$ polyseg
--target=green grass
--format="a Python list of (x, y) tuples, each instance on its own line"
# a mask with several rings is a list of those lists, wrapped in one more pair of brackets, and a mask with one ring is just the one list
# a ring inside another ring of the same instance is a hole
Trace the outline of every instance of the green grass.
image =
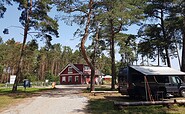
[(16, 102), (17, 101), (19, 100), (17, 99), (15, 99), (11, 97), (5, 95), (1, 95), (3, 96), (0, 96), (0, 110), (3, 108), (7, 107), (8, 105)]
[[(26, 93), (24, 92), (28, 93), (32, 93), (39, 92), (45, 90), (51, 90), (51, 88), (26, 88), (26, 91), (22, 86), (20, 89), (19, 87), (16, 93)], [(5, 94), (12, 93), (12, 88), (0, 88), (0, 94)]]
[(170, 106), (170, 108), (164, 107), (166, 106), (159, 105), (143, 106), (131, 106), (123, 107), (123, 109), (122, 110), (118, 110), (117, 107), (114, 107), (113, 101), (110, 101), (106, 99), (96, 99), (96, 100), (94, 99), (89, 101), (89, 105), (87, 107), (88, 112), (90, 112), (92, 114), (152, 114), (150, 113), (155, 114), (163, 114), (170, 113), (183, 114), (185, 112), (185, 108), (184, 106), (180, 106), (174, 105)]
[(0, 83), (0, 87), (5, 87), (5, 84)]

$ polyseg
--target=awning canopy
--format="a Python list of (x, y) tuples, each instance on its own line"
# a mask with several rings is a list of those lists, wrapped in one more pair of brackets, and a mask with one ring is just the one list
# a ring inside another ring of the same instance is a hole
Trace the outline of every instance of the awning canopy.
[(141, 73), (146, 76), (155, 76), (159, 75), (174, 76), (185, 76), (185, 73), (169, 67), (165, 67), (155, 66), (128, 66), (135, 70)]

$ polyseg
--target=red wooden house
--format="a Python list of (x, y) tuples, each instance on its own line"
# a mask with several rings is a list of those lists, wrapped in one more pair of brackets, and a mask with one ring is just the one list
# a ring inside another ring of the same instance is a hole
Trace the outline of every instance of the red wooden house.
[[(90, 81), (91, 74), (91, 70), (89, 66), (82, 64), (69, 64), (59, 73), (60, 79), (60, 84), (66, 85), (73, 84), (88, 84)], [(96, 70), (95, 73), (95, 80), (99, 79), (98, 78), (102, 73), (101, 74), (99, 70)]]

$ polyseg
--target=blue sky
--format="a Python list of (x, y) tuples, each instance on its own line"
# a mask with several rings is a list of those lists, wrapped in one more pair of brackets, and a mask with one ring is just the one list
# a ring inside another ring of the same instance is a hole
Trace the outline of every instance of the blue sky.
[[(21, 42), (22, 42), (23, 36), (22, 37), (23, 29), (11, 27), (9, 26), (21, 26), (21, 24), (19, 22), (19, 17), (21, 12), (17, 10), (17, 7), (15, 6), (9, 6), (6, 13), (5, 12), (4, 18), (1, 18), (0, 21), (0, 35), (3, 39), (3, 41), (7, 41), (9, 39), (14, 38), (16, 41)], [(64, 46), (69, 46), (74, 50), (78, 49), (76, 47), (76, 46), (79, 42), (80, 44), (80, 38), (73, 37), (74, 32), (75, 32), (78, 27), (77, 25), (69, 26), (65, 24), (61, 21), (59, 21), (59, 38), (53, 38), (52, 43), (52, 44), (57, 43), (63, 44), (61, 45)], [(135, 26), (131, 26), (130, 28), (129, 26), (127, 33), (132, 34), (136, 34), (138, 29), (139, 28)], [(172, 67), (177, 69), (179, 68), (177, 59), (176, 58), (172, 60)], [(4, 28), (8, 28), (6, 27), (10, 27), (9, 29), (9, 33), (8, 35), (3, 34), (3, 32)], [(116, 60), (119, 61), (120, 61), (121, 58), (119, 54), (116, 54)], [(40, 41), (40, 39), (38, 39), (39, 45), (42, 46), (44, 45), (44, 41)], [(29, 35), (27, 41), (29, 41), (32, 39)], [(59, 13), (55, 12), (51, 14), (54, 15)], [(91, 42), (89, 41), (87, 41), (87, 44)], [(116, 52), (118, 52), (118, 49), (116, 49)]]
[[(7, 10), (5, 14), (3, 19), (2, 17), (0, 20), (1, 25), (0, 26), (0, 35), (3, 39), (4, 42), (8, 40), (9, 39), (13, 38), (18, 42), (22, 42), (23, 38), (23, 29), (15, 27), (9, 27), (12, 26), (20, 26), (21, 28), (21, 24), (19, 22), (19, 17), (21, 12), (17, 10), (17, 6), (9, 6), (8, 5)], [(78, 49), (76, 47), (76, 46), (79, 42), (80, 44), (80, 38), (77, 38), (73, 36), (74, 32), (76, 31), (79, 26), (75, 25), (75, 24), (72, 26), (66, 25), (63, 21), (59, 21), (59, 38), (53, 38), (52, 43), (52, 44), (57, 43), (63, 44), (61, 45), (64, 46), (69, 46), (74, 50)], [(9, 34), (3, 34), (4, 27), (9, 29)], [(44, 45), (44, 41), (40, 41), (40, 39), (36, 40), (39, 42), (39, 46), (43, 46)], [(128, 32), (132, 33), (136, 33), (136, 30), (132, 28), (131, 30), (130, 28)], [(116, 54), (116, 60), (118, 60), (118, 62), (121, 58), (119, 54)], [(52, 12), (51, 15), (53, 16), (58, 14), (60, 14), (56, 12)], [(28, 35), (28, 37), (27, 41), (29, 41), (33, 38)], [(88, 39), (86, 43), (87, 45), (91, 43)], [(117, 51), (115, 52), (118, 52), (118, 48)]]
[[(9, 27), (11, 26), (20, 26), (21, 28), (21, 24), (19, 22), (19, 17), (21, 12), (17, 10), (17, 7), (13, 6), (9, 6), (6, 13), (5, 12), (4, 18), (1, 18), (0, 21), (1, 25), (0, 26), (0, 35), (3, 39), (3, 41), (7, 41), (8, 39), (13, 38), (17, 41), (22, 42), (22, 37), (23, 39), (22, 32), (23, 34), (23, 29), (14, 27)], [(69, 46), (73, 49), (77, 49), (75, 47), (78, 42), (80, 42), (80, 38), (75, 38), (74, 39), (73, 34), (77, 28), (77, 26), (68, 26), (61, 21), (59, 21), (59, 38), (53, 38), (52, 43), (52, 44), (57, 43), (61, 43), (63, 47), (64, 46)], [(3, 28), (7, 28), (8, 26), (9, 28), (9, 34), (3, 34), (3, 32), (1, 32), (5, 29)], [(40, 41), (40, 39), (38, 39), (40, 46), (42, 46), (44, 45), (44, 41)], [(32, 39), (29, 35), (27, 41), (30, 41)], [(75, 40), (70, 40), (73, 39)]]

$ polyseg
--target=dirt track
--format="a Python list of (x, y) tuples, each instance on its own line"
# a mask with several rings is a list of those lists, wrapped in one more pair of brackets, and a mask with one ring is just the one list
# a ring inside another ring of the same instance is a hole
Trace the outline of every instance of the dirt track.
[(41, 96), (37, 97), (27, 98), (16, 106), (12, 106), (0, 113), (3, 114), (85, 114), (85, 109), (88, 102), (88, 98), (80, 96), (79, 93), (83, 87), (81, 86), (56, 86), (57, 89), (56, 89), (52, 91), (44, 92)]

